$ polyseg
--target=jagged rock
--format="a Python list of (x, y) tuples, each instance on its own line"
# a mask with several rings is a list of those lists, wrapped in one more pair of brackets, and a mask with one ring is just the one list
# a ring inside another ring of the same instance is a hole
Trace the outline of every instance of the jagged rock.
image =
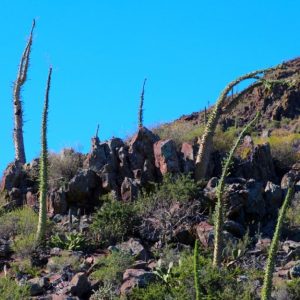
[(134, 287), (138, 287), (142, 288), (147, 286), (151, 282), (155, 281), (156, 277), (154, 273), (140, 269), (128, 269), (124, 272), (123, 277), (123, 284), (122, 284), (120, 289), (121, 295), (128, 295), (130, 292)]
[[(297, 164), (294, 164), (289, 172), (284, 175), (281, 181), (281, 187), (282, 189), (286, 189), (288, 188), (290, 183), (298, 183), (300, 180), (300, 163), (295, 163)], [(298, 189), (299, 191), (299, 188)]]
[[(133, 137), (129, 143), (129, 148), (128, 153), (130, 165), (131, 169), (134, 174), (137, 174), (138, 169), (141, 173), (141, 180), (143, 180), (143, 177), (145, 160), (149, 160), (150, 162), (154, 162), (154, 157), (153, 146), (155, 142), (159, 139), (156, 135), (146, 128), (142, 126), (138, 131)], [(147, 177), (151, 177), (155, 178), (155, 174), (147, 174)]]
[(252, 179), (251, 179), (247, 181), (246, 187), (248, 191), (248, 199), (245, 208), (245, 213), (252, 217), (253, 218), (262, 219), (266, 212), (265, 202), (262, 195), (263, 195), (264, 190), (263, 188), (263, 184)]
[(99, 175), (101, 179), (102, 187), (105, 191), (109, 192), (114, 190), (116, 191), (118, 190), (117, 179), (117, 175), (114, 171), (111, 164), (105, 164), (102, 169), (100, 175)]
[(298, 261), (298, 263), (291, 268), (289, 272), (290, 277), (293, 278), (299, 278), (300, 276), (300, 261)]
[(8, 193), (11, 202), (15, 203), (16, 206), (20, 206), (23, 205), (23, 196), (21, 190), (21, 189), (13, 187), (9, 192), (9, 195)]
[(1, 182), (0, 187), (0, 191), (10, 191), (14, 188), (23, 188), (25, 183), (26, 173), (24, 172), (23, 165), (18, 162), (13, 162), (8, 165), (4, 172)]
[(65, 191), (61, 188), (60, 189), (51, 191), (48, 195), (47, 200), (47, 211), (52, 215), (59, 214), (63, 214), (67, 213), (68, 208)]
[(180, 171), (179, 168), (179, 162), (176, 150), (176, 146), (174, 141), (169, 139), (167, 140), (161, 140), (155, 143), (154, 146), (155, 165), (159, 170), (162, 175), (166, 174), (167, 173), (177, 173)]
[(203, 246), (206, 247), (211, 247), (213, 246), (214, 234), (214, 227), (215, 226), (211, 225), (205, 221), (203, 221), (196, 225), (195, 226), (196, 233), (198, 237), (198, 238)]
[(137, 198), (138, 194), (138, 186), (137, 181), (131, 178), (125, 177), (125, 178), (121, 186), (121, 197), (123, 201), (131, 201)]
[(140, 240), (138, 239), (131, 238), (127, 241), (122, 243), (115, 246), (118, 250), (124, 251), (133, 255), (136, 259), (146, 261), (149, 259), (149, 255), (147, 251), (143, 245), (142, 245)]
[(173, 240), (178, 243), (180, 243), (186, 245), (194, 245), (195, 239), (194, 235), (193, 235), (191, 226), (188, 224), (180, 224), (173, 232)]
[(181, 157), (181, 169), (182, 169), (184, 173), (188, 174), (194, 172), (195, 164), (195, 159), (194, 150), (192, 145), (188, 143), (183, 143), (181, 149), (180, 153)]
[(239, 238), (243, 237), (245, 233), (245, 228), (239, 223), (232, 220), (228, 220), (224, 222), (224, 230), (228, 231), (230, 233)]
[(35, 296), (42, 295), (44, 291), (45, 284), (45, 280), (42, 279), (44, 278), (34, 278), (29, 280), (28, 279), (27, 283), (29, 286), (30, 295), (33, 296)]
[(99, 172), (103, 166), (107, 163), (107, 158), (109, 154), (109, 148), (107, 144), (106, 143), (102, 143), (101, 145), (100, 141), (98, 137), (93, 137), (92, 140), (92, 145), (91, 150), (83, 164), (83, 168), (90, 169), (96, 172)]
[(34, 194), (32, 190), (32, 188), (28, 188), (30, 189), (27, 189), (27, 192), (25, 197), (26, 201), (25, 199), (27, 205), (31, 207), (32, 207), (36, 206), (38, 201), (37, 196), (37, 194)]
[(97, 200), (101, 189), (101, 181), (99, 177), (95, 172), (89, 169), (85, 170), (85, 169), (77, 172), (77, 173), (70, 181), (68, 185), (68, 189), (66, 192), (66, 198), (68, 203), (72, 203), (78, 206), (87, 207), (93, 205), (94, 200)]
[(264, 196), (267, 210), (268, 214), (269, 214), (273, 215), (277, 213), (278, 208), (281, 206), (282, 202), (283, 193), (280, 187), (280, 186), (277, 185), (269, 181), (268, 181), (265, 188), (264, 192)]
[(70, 283), (70, 292), (75, 296), (82, 297), (85, 295), (86, 295), (91, 292), (91, 285), (86, 274), (84, 272), (80, 272), (80, 273), (75, 274)]
[(242, 177), (246, 179), (254, 179), (265, 183), (268, 181), (276, 182), (277, 180), (273, 160), (271, 155), (270, 146), (268, 143), (260, 145), (256, 145), (250, 154), (248, 159), (237, 166), (233, 171), (233, 175), (237, 177)]
[(0, 258), (8, 258), (10, 254), (11, 251), (10, 246), (10, 242), (6, 240), (1, 238), (0, 241)]

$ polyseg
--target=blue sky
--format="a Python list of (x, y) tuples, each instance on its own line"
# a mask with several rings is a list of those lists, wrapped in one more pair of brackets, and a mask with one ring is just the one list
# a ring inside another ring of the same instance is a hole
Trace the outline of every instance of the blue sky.
[(91, 138), (100, 122), (100, 138), (104, 140), (114, 136), (124, 137), (134, 132), (137, 125), (137, 110), (143, 78), (148, 77), (145, 95), (145, 125), (151, 127), (157, 124), (173, 120), (181, 115), (202, 109), (208, 102), (213, 103), (227, 82), (246, 72), (274, 65), (299, 55), (300, 43), (299, 34), (300, 30), (299, 1), (258, 0), (246, 1), (206, 1), (152, 0), (104, 1), (38, 0), (14, 1), (2, 0), (0, 10), (1, 39), (0, 44), (0, 172), (14, 157), (12, 134), (13, 123), (12, 112), (12, 84), (15, 79), (20, 58), (28, 37), (33, 17), (37, 22), (34, 38), (28, 79), (22, 94), (25, 113), (24, 135), (26, 151), (28, 161), (39, 155), (41, 114), (49, 65), (53, 65), (53, 72), (50, 102), (48, 141), (50, 150), (58, 151), (64, 147), (74, 147), (84, 152), (89, 152)]

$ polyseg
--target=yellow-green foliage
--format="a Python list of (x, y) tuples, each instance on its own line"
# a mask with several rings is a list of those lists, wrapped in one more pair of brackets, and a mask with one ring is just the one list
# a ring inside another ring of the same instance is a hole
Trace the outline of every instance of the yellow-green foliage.
[(80, 265), (82, 261), (79, 256), (73, 255), (71, 251), (63, 251), (59, 254), (61, 255), (51, 257), (47, 265), (51, 272), (59, 272), (63, 270), (66, 266), (70, 266), (71, 268), (74, 272), (78, 272), (80, 269)]
[(38, 222), (38, 216), (30, 207), (24, 206), (24, 207), (5, 214), (0, 217), (0, 236), (7, 236), (12, 238), (13, 242), (12, 246), (17, 255), (24, 257), (28, 256), (31, 253), (35, 246), (34, 235), (36, 231), (36, 227)]
[(1, 278), (0, 279), (0, 299), (7, 300), (20, 300), (29, 299), (30, 294), (29, 291), (29, 287), (25, 285), (20, 286), (14, 279), (7, 277), (3, 277)]
[(241, 128), (237, 129), (238, 128), (232, 127), (229, 128), (225, 131), (223, 131), (220, 126), (217, 126), (213, 139), (213, 141), (214, 149), (217, 150), (225, 152), (229, 152), (230, 149), (235, 140), (238, 136), (242, 129)]
[(29, 275), (34, 278), (35, 277), (39, 276), (42, 270), (35, 266), (32, 266), (31, 262), (29, 258), (25, 258), (27, 259), (23, 259), (12, 262), (11, 265), (12, 270), (15, 275), (20, 274), (25, 274)]
[(183, 142), (192, 142), (197, 138), (202, 135), (204, 130), (204, 126), (202, 125), (195, 125), (190, 122), (177, 121), (177, 122), (166, 124), (164, 124), (153, 129), (153, 132), (158, 135), (161, 139), (170, 139), (174, 140), (177, 145), (179, 145)]
[(277, 130), (272, 132), (271, 136), (266, 138), (255, 138), (254, 141), (256, 144), (260, 144), (268, 142), (270, 144), (272, 156), (279, 162), (282, 167), (289, 167), (293, 164), (298, 161), (300, 157), (299, 153), (296, 153), (295, 149), (293, 149), (293, 144), (297, 142), (300, 138), (300, 133), (290, 133), (286, 131), (282, 130)]
[(114, 251), (107, 256), (102, 257), (96, 262), (97, 268), (91, 275), (91, 279), (99, 280), (103, 282), (110, 282), (116, 285), (120, 284), (122, 281), (122, 277), (123, 273), (129, 266), (133, 264), (135, 258), (130, 254), (126, 252), (120, 251)]
[(286, 215), (286, 219), (288, 223), (289, 226), (300, 226), (300, 204), (299, 199), (298, 201), (293, 203), (288, 209)]

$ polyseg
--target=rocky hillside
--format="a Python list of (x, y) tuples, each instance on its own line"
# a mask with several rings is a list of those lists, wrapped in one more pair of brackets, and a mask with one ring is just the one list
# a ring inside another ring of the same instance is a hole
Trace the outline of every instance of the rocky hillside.
[[(39, 158), (27, 164), (12, 162), (5, 171), (1, 180), (0, 251), (0, 287), (20, 293), (19, 300), (30, 296), (36, 299), (126, 299), (194, 299), (192, 249), (197, 239), (201, 245), (201, 294), (204, 299), (259, 299), (268, 249), (276, 223), (278, 211), (281, 206), (290, 180), (296, 183), (296, 193), (284, 229), (276, 264), (274, 299), (299, 299), (300, 292), (297, 288), (300, 264), (298, 260), (300, 251), (300, 209), (299, 194), (300, 166), (298, 162), (300, 149), (299, 118), (300, 110), (300, 58), (285, 63), (283, 68), (267, 73), (265, 84), (250, 87), (240, 93), (228, 96), (214, 139), (214, 150), (211, 155), (207, 177), (197, 184), (194, 180), (195, 156), (199, 147), (197, 141), (203, 130), (212, 109), (184, 116), (173, 122), (151, 130), (141, 126), (134, 136), (127, 141), (116, 138), (103, 142), (96, 136), (91, 139), (91, 151), (86, 155), (65, 148), (61, 153), (49, 155), (49, 187), (47, 195), (47, 208), (49, 220), (47, 240), (43, 249), (35, 249), (33, 238), (38, 207), (38, 180)], [(216, 190), (221, 172), (223, 159), (244, 125), (253, 118), (258, 110), (262, 115), (249, 135), (245, 137), (235, 156), (226, 184), (223, 200), (226, 208), (224, 231), (227, 243), (223, 245), (222, 264), (226, 267), (219, 272), (212, 271), (210, 265), (214, 238), (213, 213), (216, 201)]]

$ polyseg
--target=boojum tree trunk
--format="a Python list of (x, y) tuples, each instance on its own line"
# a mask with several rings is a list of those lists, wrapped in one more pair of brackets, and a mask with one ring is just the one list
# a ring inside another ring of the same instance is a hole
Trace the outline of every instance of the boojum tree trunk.
[(35, 26), (35, 19), (33, 22), (28, 42), (22, 55), (16, 81), (15, 80), (13, 91), (13, 101), (14, 123), (13, 136), (15, 152), (15, 160), (23, 164), (26, 162), (26, 157), (25, 152), (23, 132), (23, 107), (21, 99), (21, 91), (22, 87), (26, 81), (29, 64), (32, 43), (33, 33)]
[[(201, 138), (198, 139), (199, 147), (196, 159), (195, 175), (195, 179), (198, 181), (206, 177), (207, 169), (209, 162), (210, 156), (213, 149), (213, 138), (216, 128), (217, 124), (222, 113), (222, 108), (226, 101), (228, 93), (238, 84), (243, 81), (249, 79), (253, 79), (264, 82), (264, 80), (258, 76), (263, 75), (268, 72), (282, 67), (281, 65), (271, 68), (254, 71), (246, 74), (238, 78), (227, 85), (219, 97), (217, 101), (205, 127), (204, 133)], [(232, 100), (236, 103), (235, 99)]]
[(236, 140), (227, 157), (225, 161), (224, 166), (222, 170), (222, 174), (217, 187), (217, 202), (215, 212), (215, 230), (214, 246), (213, 263), (213, 267), (220, 268), (221, 262), (221, 256), (223, 240), (222, 234), (224, 221), (223, 218), (224, 212), (223, 195), (225, 184), (225, 180), (228, 174), (231, 163), (235, 152), (239, 144), (244, 136), (257, 120), (260, 114), (257, 114), (255, 118), (246, 125)]
[(47, 122), (49, 102), (49, 95), (51, 83), (52, 68), (50, 67), (48, 76), (44, 106), (42, 119), (41, 142), (42, 147), (40, 160), (39, 181), (39, 216), (37, 232), (36, 239), (38, 244), (40, 244), (44, 241), (46, 228), (47, 211), (46, 206), (46, 201), (48, 185), (47, 183), (48, 177), (48, 158), (47, 135)]

